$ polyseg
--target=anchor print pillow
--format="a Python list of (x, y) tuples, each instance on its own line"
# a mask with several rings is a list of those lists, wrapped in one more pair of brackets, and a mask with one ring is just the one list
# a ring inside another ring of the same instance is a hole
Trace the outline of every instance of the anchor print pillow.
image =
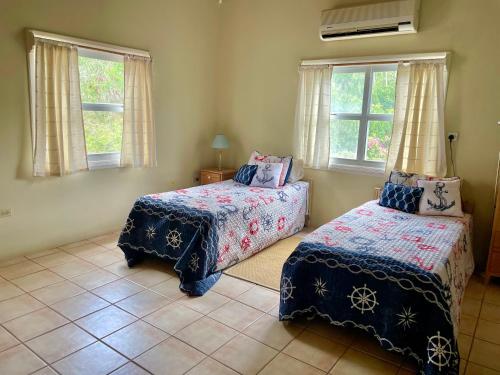
[(249, 186), (268, 188), (278, 188), (280, 183), (280, 178), (283, 168), (283, 163), (257, 163), (257, 170)]
[(288, 181), (291, 171), (293, 163), (292, 161), (293, 157), (291, 156), (284, 156), (264, 155), (257, 151), (253, 151), (248, 162), (249, 165), (254, 165), (260, 163), (282, 163), (283, 165), (282, 171), (280, 175), (280, 179), (279, 186), (285, 185)]
[(420, 201), (419, 213), (423, 215), (449, 216), (462, 217), (464, 216), (462, 209), (460, 189), (461, 181), (460, 179), (445, 179), (439, 180), (435, 179), (430, 181), (426, 180), (418, 180), (417, 185), (425, 190)]

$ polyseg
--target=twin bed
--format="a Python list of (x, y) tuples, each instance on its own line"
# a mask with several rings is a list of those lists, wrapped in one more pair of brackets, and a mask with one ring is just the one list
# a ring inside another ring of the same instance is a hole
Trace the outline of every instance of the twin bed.
[[(459, 358), (457, 341), (461, 302), (466, 284), (474, 269), (471, 245), (471, 216), (467, 214), (462, 218), (415, 215), (380, 206), (376, 201), (371, 201), (318, 228), (301, 242), (283, 266), (279, 320), (290, 320), (300, 317), (320, 317), (337, 326), (356, 327), (376, 337), (383, 348), (412, 357), (419, 363), (421, 372), (427, 374), (458, 374)], [(309, 183), (302, 181), (287, 184), (277, 189), (250, 187), (231, 180), (219, 183), (140, 197), (133, 206), (118, 243), (131, 267), (149, 254), (172, 261), (181, 281), (180, 289), (191, 295), (202, 295), (214, 285), (223, 270), (251, 256), (281, 239), (291, 236), (303, 228), (307, 210)]]

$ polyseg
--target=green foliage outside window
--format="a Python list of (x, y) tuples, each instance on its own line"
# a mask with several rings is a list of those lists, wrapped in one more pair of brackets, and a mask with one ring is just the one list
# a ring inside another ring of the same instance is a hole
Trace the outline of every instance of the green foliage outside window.
[[(123, 104), (124, 92), (124, 64), (121, 62), (110, 61), (91, 58), (80, 56), (79, 60), (80, 82), (82, 103), (94, 103)], [(89, 154), (109, 152), (120, 152), (121, 148), (123, 123), (123, 112), (91, 111), (84, 111), (83, 114), (87, 151)]]

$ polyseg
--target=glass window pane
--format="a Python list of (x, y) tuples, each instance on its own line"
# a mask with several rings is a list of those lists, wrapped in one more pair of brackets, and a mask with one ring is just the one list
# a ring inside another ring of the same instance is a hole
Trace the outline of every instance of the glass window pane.
[(335, 73), (335, 69), (334, 71), (332, 81), (332, 94), (331, 103), (332, 113), (362, 113), (363, 96), (365, 76), (365, 72), (339, 73)]
[(336, 158), (353, 159), (357, 159), (358, 138), (360, 122), (357, 120), (340, 120), (332, 119), (331, 122), (330, 131), (331, 156)]
[(383, 71), (379, 72), (373, 72), (373, 77), (371, 99), (370, 113), (375, 114), (393, 114), (394, 110), (396, 79), (396, 71)]
[(87, 103), (110, 103), (123, 104), (124, 92), (124, 66), (123, 62), (119, 62), (96, 59), (82, 56), (79, 56), (79, 65), (82, 102)]
[(392, 121), (369, 121), (368, 125), (367, 140), (366, 154), (365, 159), (372, 161), (386, 161), (389, 146), (391, 138), (392, 130)]
[(111, 152), (121, 152), (121, 148), (123, 124), (123, 113), (117, 112), (89, 111), (83, 111), (84, 125), (87, 149), (88, 154)]

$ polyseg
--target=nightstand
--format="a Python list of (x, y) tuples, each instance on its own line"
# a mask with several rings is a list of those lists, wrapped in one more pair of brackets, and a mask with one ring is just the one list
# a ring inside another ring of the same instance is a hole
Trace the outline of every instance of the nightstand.
[(219, 170), (216, 168), (207, 168), (201, 170), (200, 175), (200, 181), (201, 185), (209, 184), (217, 182), (220, 182), (225, 180), (232, 179), (236, 173), (236, 169), (225, 169)]

